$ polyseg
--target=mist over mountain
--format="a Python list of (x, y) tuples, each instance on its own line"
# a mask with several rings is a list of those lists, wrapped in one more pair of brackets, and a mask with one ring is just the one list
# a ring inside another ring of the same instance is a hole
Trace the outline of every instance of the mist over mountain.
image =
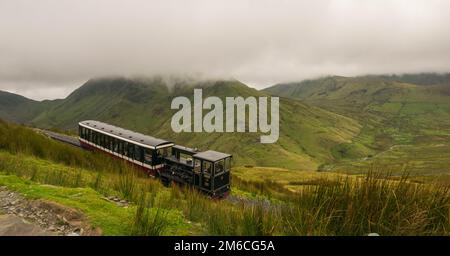
[(366, 74), (434, 72), (445, 72), (450, 70), (450, 36), (448, 32), (450, 2), (437, 0), (385, 0), (371, 1), (349, 0), (343, 2), (324, 0), (307, 1), (245, 0), (213, 1), (194, 0), (186, 1), (130, 0), (126, 2), (115, 0), (101, 0), (84, 2), (47, 0), (18, 2), (13, 0), (2, 0), (0, 11), (0, 31), (4, 32), (0, 50), (0, 90), (7, 90), (36, 100), (62, 98), (89, 78), (116, 75), (128, 77), (138, 75), (151, 76), (159, 74), (200, 74), (216, 80), (234, 78), (258, 89), (282, 82), (309, 79), (330, 74), (346, 76), (355, 76)]
[[(417, 149), (432, 152), (434, 145), (447, 145), (450, 140), (450, 83), (448, 74), (426, 74), (403, 75), (373, 75), (357, 77), (345, 77), (333, 76), (287, 84), (281, 84), (259, 91), (236, 80), (218, 80), (162, 76), (133, 78), (111, 77), (91, 79), (74, 91), (65, 99), (39, 102), (9, 93), (2, 93), (0, 97), (0, 118), (43, 128), (56, 128), (76, 131), (78, 121), (93, 119), (110, 123), (126, 128), (173, 141), (183, 145), (234, 153), (236, 163), (249, 165), (272, 166), (309, 170), (336, 168), (353, 169), (348, 167), (363, 159), (394, 149), (401, 150), (402, 159), (410, 163), (417, 153), (409, 152), (403, 146), (412, 145)], [(171, 128), (171, 118), (177, 110), (171, 110), (170, 106), (172, 99), (178, 96), (185, 96), (193, 100), (193, 88), (203, 88), (203, 97), (216, 96), (223, 99), (228, 96), (257, 97), (280, 96), (280, 137), (278, 143), (265, 145), (259, 143), (260, 133), (174, 133)], [(427, 155), (428, 166), (439, 163), (434, 169), (446, 172), (445, 161), (435, 159), (441, 155), (437, 152), (431, 156)], [(421, 164), (413, 164), (412, 170), (424, 171)], [(373, 158), (361, 162), (362, 166), (371, 163)], [(399, 167), (406, 162), (399, 161)]]
[[(261, 144), (259, 141), (261, 133), (174, 133), (171, 128), (171, 119), (176, 110), (172, 110), (170, 106), (173, 98), (177, 96), (185, 96), (193, 100), (193, 88), (203, 88), (203, 97), (216, 96), (223, 99), (228, 96), (255, 97), (264, 97), (268, 95), (247, 86), (236, 80), (210, 80), (180, 79), (157, 77), (132, 79), (120, 77), (91, 79), (73, 92), (66, 98), (61, 100), (41, 102), (26, 100), (19, 106), (26, 109), (31, 102), (36, 105), (38, 110), (31, 115), (23, 115), (12, 109), (9, 115), (1, 114), (0, 118), (16, 121), (43, 128), (55, 128), (75, 130), (79, 121), (93, 119), (106, 122), (154, 136), (171, 140), (182, 145), (233, 153), (236, 163), (265, 166), (279, 166), (293, 168), (299, 168), (307, 170), (317, 169), (324, 162), (334, 161), (332, 148), (342, 143), (351, 143), (353, 137), (356, 136), (361, 126), (355, 120), (318, 108), (309, 106), (294, 100), (282, 99), (280, 105), (280, 138), (276, 144)], [(365, 155), (363, 146), (360, 150), (356, 150), (355, 154)], [(10, 119), (10, 115), (16, 116), (18, 120)]]

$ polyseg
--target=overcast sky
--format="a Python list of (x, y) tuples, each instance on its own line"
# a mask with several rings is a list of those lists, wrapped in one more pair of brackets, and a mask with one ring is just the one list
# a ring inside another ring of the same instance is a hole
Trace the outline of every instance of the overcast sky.
[(18, 93), (34, 99), (50, 99), (63, 97), (90, 78), (102, 76), (117, 75), (196, 74), (204, 77), (223, 78), (235, 78), (254, 87), (261, 88), (280, 82), (294, 81), (326, 75), (341, 75), (348, 76), (372, 73), (450, 72), (450, 1), (416, 0), (357, 0), (315, 1), (251, 0), (154, 0), (136, 1), (92, 0), (88, 1), (40, 0), (0, 0), (0, 89)]

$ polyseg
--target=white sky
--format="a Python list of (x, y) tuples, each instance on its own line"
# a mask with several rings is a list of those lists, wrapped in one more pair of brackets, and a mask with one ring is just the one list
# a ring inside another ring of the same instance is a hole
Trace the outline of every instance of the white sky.
[(64, 97), (74, 89), (90, 78), (111, 75), (122, 75), (126, 76), (164, 74), (200, 74), (205, 77), (220, 78), (235, 78), (257, 88), (263, 88), (279, 82), (295, 81), (326, 75), (342, 75), (347, 76), (380, 73), (450, 72), (450, 1), (424, 0), (314, 0), (309, 1), (265, 0), (142, 0), (84, 0), (0, 0), (0, 89), (18, 93), (34, 99), (48, 99)]

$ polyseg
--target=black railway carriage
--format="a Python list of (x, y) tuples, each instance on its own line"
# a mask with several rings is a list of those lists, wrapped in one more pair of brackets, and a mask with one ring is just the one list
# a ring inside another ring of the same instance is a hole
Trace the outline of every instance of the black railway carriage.
[(104, 123), (96, 121), (84, 121), (79, 123), (79, 138), (81, 146), (85, 148), (100, 150), (119, 158), (124, 159), (132, 163), (144, 168), (154, 175), (157, 170), (163, 168), (163, 163), (162, 156), (169, 155), (170, 147), (174, 145), (172, 142), (167, 141), (127, 130)]
[(214, 197), (221, 197), (225, 196), (229, 193), (230, 187), (231, 155), (210, 150), (204, 152), (200, 152), (196, 149), (189, 148), (182, 146), (176, 145), (172, 142), (159, 139), (104, 123), (97, 121), (84, 121), (79, 123), (79, 140), (82, 147), (92, 150), (97, 150), (105, 152), (111, 155), (125, 160), (141, 168), (151, 175), (159, 178), (166, 184), (173, 182), (192, 186)]
[(178, 183), (189, 184), (213, 196), (222, 196), (227, 195), (230, 189), (231, 155), (215, 151), (210, 150), (203, 152), (198, 152), (197, 150), (175, 145), (172, 149), (172, 155), (165, 157), (165, 167), (160, 174), (164, 184), (173, 181)]

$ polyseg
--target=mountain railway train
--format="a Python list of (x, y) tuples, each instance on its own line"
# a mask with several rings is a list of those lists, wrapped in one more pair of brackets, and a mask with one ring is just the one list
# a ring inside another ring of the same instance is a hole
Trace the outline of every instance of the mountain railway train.
[(191, 186), (213, 197), (218, 198), (226, 197), (229, 194), (230, 188), (231, 155), (211, 150), (200, 152), (198, 150), (174, 144), (173, 142), (163, 140), (128, 130), (98, 121), (89, 120), (79, 122), (79, 142), (82, 147), (89, 150), (97, 150), (127, 161), (145, 171), (150, 175), (159, 178), (166, 186), (172, 182), (179, 184)]

